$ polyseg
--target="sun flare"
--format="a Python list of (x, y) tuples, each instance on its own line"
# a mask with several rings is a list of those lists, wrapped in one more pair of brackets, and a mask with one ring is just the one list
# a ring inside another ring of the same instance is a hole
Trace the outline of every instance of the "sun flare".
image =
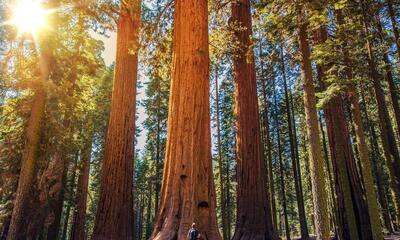
[(41, 1), (37, 0), (18, 0), (16, 4), (12, 8), (12, 18), (10, 21), (11, 24), (17, 27), (19, 35), (27, 33), (35, 35), (38, 31), (46, 26), (46, 18), (49, 13), (49, 11), (43, 8)]

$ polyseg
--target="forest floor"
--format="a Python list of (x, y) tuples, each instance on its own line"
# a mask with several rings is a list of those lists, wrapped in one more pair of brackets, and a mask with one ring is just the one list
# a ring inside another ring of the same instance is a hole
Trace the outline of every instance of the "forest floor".
[(400, 233), (398, 232), (392, 235), (389, 235), (385, 236), (385, 240), (400, 240)]
[[(391, 235), (387, 235), (383, 238), (386, 240), (400, 240), (400, 232), (396, 232), (396, 233)], [(316, 236), (312, 236), (311, 234), (310, 239), (311, 240), (316, 240)], [(299, 237), (294, 237), (293, 240), (301, 240), (301, 238)], [(334, 240), (335, 238), (334, 239), (333, 235), (331, 239)]]

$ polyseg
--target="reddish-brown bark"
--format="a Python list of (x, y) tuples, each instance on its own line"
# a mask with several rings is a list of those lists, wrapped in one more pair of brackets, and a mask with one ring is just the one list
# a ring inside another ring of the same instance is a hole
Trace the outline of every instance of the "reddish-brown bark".
[(122, 5), (117, 27), (117, 49), (114, 80), (111, 104), (111, 108), (105, 151), (105, 157), (102, 168), (102, 172), (100, 194), (95, 223), (94, 231), (92, 239), (97, 240), (106, 240), (133, 239), (133, 198), (132, 194), (133, 180), (133, 162), (136, 98), (136, 91), (138, 60), (137, 50), (138, 36), (140, 20), (140, 0), (134, 0)]
[[(351, 145), (349, 132), (344, 111), (344, 103), (340, 93), (336, 93), (330, 99), (324, 109), (326, 117), (329, 143), (331, 150), (331, 157), (334, 170), (336, 195), (337, 197), (338, 209), (339, 234), (345, 238), (355, 238), (359, 236), (363, 239), (372, 239), (371, 225), (369, 219), (369, 215), (367, 205), (363, 197), (363, 193), (362, 182), (359, 176)], [(317, 43), (322, 44), (327, 40), (327, 32), (323, 25), (315, 34)], [(325, 66), (320, 65), (317, 67), (318, 73), (318, 79), (322, 89), (326, 90), (325, 78)]]
[(258, 239), (278, 239), (273, 225), (271, 213), (271, 208), (268, 191), (266, 191), (265, 168), (262, 153), (257, 92), (254, 57), (251, 47), (252, 25), (251, 21), (250, 0), (239, 0), (232, 3), (232, 21), (235, 28), (244, 27), (245, 29), (235, 30), (235, 35), (241, 45), (241, 49), (234, 58), (235, 92), (236, 128), (237, 172), (237, 217), (236, 228), (233, 240)]
[(170, 92), (166, 155), (160, 202), (157, 219), (150, 239), (163, 240), (186, 239), (190, 226), (194, 222), (203, 239), (216, 240), (221, 239), (217, 226), (216, 215), (214, 182), (212, 174), (209, 91), (208, 7), (207, 0), (175, 0), (172, 77)]

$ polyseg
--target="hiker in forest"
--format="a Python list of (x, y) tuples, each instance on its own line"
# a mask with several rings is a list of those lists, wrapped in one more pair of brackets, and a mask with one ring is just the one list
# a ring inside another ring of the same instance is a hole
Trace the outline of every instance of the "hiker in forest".
[(195, 240), (200, 239), (200, 235), (196, 228), (195, 227), (195, 223), (192, 223), (192, 225), (190, 229), (189, 230), (188, 235), (188, 239), (191, 240)]

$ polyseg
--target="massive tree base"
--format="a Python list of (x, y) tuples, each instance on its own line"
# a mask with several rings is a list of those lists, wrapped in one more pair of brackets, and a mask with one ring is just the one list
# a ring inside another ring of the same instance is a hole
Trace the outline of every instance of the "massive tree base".
[[(187, 236), (188, 232), (184, 232), (179, 230), (179, 224), (173, 224), (173, 226), (170, 225), (172, 224), (165, 224), (167, 225), (158, 232), (153, 239), (154, 240), (176, 240), (187, 239)], [(201, 233), (201, 238), (199, 239), (206, 240), (220, 240), (221, 238), (219, 233), (218, 230), (213, 230), (205, 233)]]
[(160, 240), (182, 240), (187, 239), (188, 232), (193, 222), (201, 235), (201, 239), (212, 240), (220, 240), (221, 238), (218, 231), (215, 202), (214, 179), (212, 173), (211, 138), (209, 95), (209, 71), (208, 8), (207, 1), (201, 0), (175, 0), (173, 63), (170, 93), (166, 150), (162, 187), (157, 219), (151, 239)]
[(253, 231), (249, 229), (238, 229), (235, 233), (232, 239), (233, 240), (274, 240), (279, 239), (278, 237), (274, 238), (271, 238), (270, 236), (271, 234), (267, 232), (262, 231), (258, 232)]

